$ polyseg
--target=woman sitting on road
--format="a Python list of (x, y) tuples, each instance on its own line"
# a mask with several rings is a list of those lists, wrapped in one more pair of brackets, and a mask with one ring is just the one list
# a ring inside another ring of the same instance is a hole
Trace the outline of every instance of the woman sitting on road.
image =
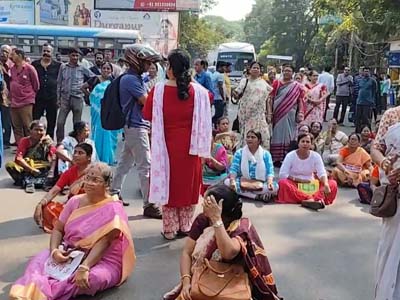
[(362, 182), (368, 182), (372, 169), (371, 158), (369, 154), (361, 147), (361, 138), (358, 134), (354, 133), (349, 136), (349, 140), (348, 145), (340, 150), (339, 155), (336, 166), (333, 170), (332, 175), (340, 186), (351, 187), (356, 187)]
[(324, 147), (325, 142), (325, 138), (323, 137), (322, 132), (323, 127), (322, 123), (318, 122), (312, 122), (310, 126), (311, 127), (311, 131), (310, 132), (313, 136), (314, 137), (313, 142), (313, 151), (315, 151), (322, 155)]
[[(132, 238), (130, 233), (127, 216), (120, 201), (109, 195), (109, 188), (112, 176), (110, 167), (102, 163), (95, 163), (89, 168), (85, 177), (85, 194), (76, 196), (69, 200), (55, 225), (50, 237), (50, 248), (41, 252), (30, 260), (23, 276), (16, 281), (11, 288), (10, 299), (39, 299), (48, 300), (52, 299), (65, 300), (81, 295), (94, 295), (98, 292), (122, 284), (132, 272), (135, 261), (135, 256)], [(45, 266), (50, 258), (49, 266), (60, 264), (60, 268), (71, 259), (70, 255), (72, 250), (84, 251), (84, 255), (76, 271), (72, 270), (62, 275), (70, 277), (64, 280), (53, 279), (47, 274)]]
[(323, 135), (325, 142), (323, 149), (324, 149), (322, 156), (324, 163), (329, 166), (332, 166), (336, 164), (339, 154), (339, 150), (347, 144), (348, 140), (348, 136), (343, 132), (338, 129), (338, 124), (336, 119), (330, 119), (327, 131)]
[(185, 300), (191, 299), (191, 291), (193, 287), (192, 276), (195, 270), (203, 265), (205, 260), (236, 264), (240, 265), (248, 273), (251, 291), (251, 298), (255, 300), (273, 300), (278, 298), (273, 296), (271, 292), (277, 294), (274, 278), (264, 248), (255, 228), (247, 218), (242, 217), (242, 204), (237, 194), (227, 186), (219, 185), (212, 187), (207, 191), (203, 205), (203, 213), (196, 217), (182, 252), (180, 268), (181, 272), (181, 283), (170, 292), (164, 295), (163, 300), (172, 300), (176, 299)]
[(371, 202), (374, 190), (379, 186), (380, 186), (379, 171), (379, 166), (375, 165), (370, 176), (370, 178), (369, 182), (361, 182), (357, 187), (357, 189), (359, 197), (360, 202), (364, 204), (371, 204)]
[(35, 193), (35, 187), (43, 187), (49, 175), (50, 166), (56, 151), (55, 147), (52, 145), (53, 141), (49, 136), (46, 136), (46, 125), (37, 119), (30, 124), (30, 135), (21, 139), (18, 146), (14, 161), (6, 163), (6, 169), (14, 181), (14, 184), (20, 186), (24, 187), (27, 193)]
[(316, 210), (322, 209), (327, 205), (332, 204), (336, 198), (337, 190), (337, 185), (335, 181), (329, 180), (321, 157), (317, 152), (311, 151), (312, 143), (312, 138), (310, 134), (301, 134), (298, 138), (299, 149), (291, 152), (286, 156), (281, 167), (279, 175), (279, 187), (277, 203), (288, 204), (300, 204), (305, 207)]
[[(305, 124), (301, 124), (300, 126), (299, 124), (297, 136), (304, 134), (309, 134), (311, 131), (311, 129), (309, 125)], [(297, 138), (290, 143), (289, 152), (293, 151), (298, 149), (298, 146), (297, 137), (295, 137)]]
[(229, 118), (227, 117), (222, 117), (218, 120), (217, 125), (217, 129), (215, 133), (215, 142), (218, 143), (222, 144), (225, 148), (229, 155), (233, 155), (239, 142), (239, 138), (238, 134), (234, 132), (229, 130)]
[(223, 145), (215, 142), (213, 140), (211, 148), (211, 157), (204, 159), (203, 166), (203, 185), (202, 190), (203, 188), (202, 194), (204, 194), (205, 190), (210, 186), (220, 183), (228, 176), (227, 172), (228, 168), (228, 159), (227, 152)]
[(360, 133), (361, 141), (361, 147), (369, 154), (371, 151), (371, 147), (373, 140), (372, 135), (372, 131), (369, 125), (363, 125), (361, 128), (361, 135)]
[(229, 171), (229, 178), (225, 180), (225, 184), (229, 186), (241, 196), (247, 198), (265, 202), (266, 203), (271, 202), (276, 194), (278, 186), (276, 182), (274, 182), (274, 169), (270, 152), (263, 149), (261, 145), (262, 143), (261, 133), (254, 130), (248, 130), (246, 137), (246, 146), (235, 153), (232, 164)]
[(69, 168), (72, 163), (72, 158), (75, 146), (81, 143), (86, 143), (91, 145), (93, 149), (92, 158), (92, 163), (98, 160), (97, 153), (95, 149), (95, 144), (93, 140), (89, 139), (90, 133), (90, 128), (88, 123), (83, 121), (74, 123), (73, 131), (68, 135), (70, 136), (65, 137), (60, 145), (58, 145), (56, 154), (59, 159), (58, 164), (58, 168), (59, 174), (63, 173)]
[[(84, 176), (91, 161), (91, 157), (93, 150), (92, 145), (84, 143), (76, 145), (73, 156), (73, 166), (62, 174), (55, 185), (43, 198), (37, 205), (35, 210), (34, 217), (35, 222), (47, 232), (51, 232), (54, 226), (53, 222), (59, 215), (63, 209), (64, 204), (57, 202), (53, 202), (53, 200), (65, 187), (69, 186), (69, 194), (68, 199), (76, 195), (84, 193), (83, 185), (84, 181)], [(51, 216), (55, 217), (49, 220)], [(45, 217), (45, 220), (42, 218)]]

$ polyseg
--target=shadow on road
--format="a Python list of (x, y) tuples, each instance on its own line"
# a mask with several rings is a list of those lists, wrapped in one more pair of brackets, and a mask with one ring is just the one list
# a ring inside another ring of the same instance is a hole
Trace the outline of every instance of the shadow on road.
[(30, 218), (16, 219), (0, 223), (0, 240), (29, 236), (40, 235), (44, 232), (38, 228), (34, 222), (33, 217), (28, 217)]

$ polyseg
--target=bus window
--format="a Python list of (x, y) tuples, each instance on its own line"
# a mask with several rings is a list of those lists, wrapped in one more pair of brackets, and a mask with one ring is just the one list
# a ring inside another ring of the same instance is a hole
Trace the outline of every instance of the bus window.
[(76, 47), (76, 42), (74, 37), (58, 37), (57, 40), (57, 47), (60, 48), (69, 48)]
[(114, 44), (114, 40), (112, 39), (98, 39), (98, 48), (101, 49), (113, 49), (115, 48)]
[(38, 44), (39, 46), (43, 46), (44, 44), (48, 44), (53, 46), (55, 45), (54, 38), (55, 37), (47, 36), (38, 36)]
[(0, 45), (2, 45), (6, 44), (11, 45), (15, 44), (14, 37), (13, 35), (7, 35), (4, 34), (0, 35)]
[(25, 45), (34, 45), (35, 43), (35, 41), (34, 36), (24, 36), (18, 35), (17, 38), (17, 46), (23, 47)]
[(94, 48), (94, 39), (92, 38), (78, 38), (78, 41), (77, 46), (80, 48)]

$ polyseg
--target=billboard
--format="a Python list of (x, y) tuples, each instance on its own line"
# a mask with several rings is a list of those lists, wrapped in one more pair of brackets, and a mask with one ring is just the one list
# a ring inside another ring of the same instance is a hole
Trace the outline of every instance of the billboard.
[(34, 25), (34, 1), (30, 0), (26, 0), (8, 1), (0, 0), (0, 24), (17, 24)]
[(127, 10), (150, 11), (181, 11), (185, 10), (200, 11), (200, 0), (95, 0), (95, 9), (122, 9)]
[(102, 28), (119, 29), (136, 30), (140, 31), (144, 43), (147, 43), (162, 54), (166, 56), (171, 49), (175, 49), (177, 46), (179, 19), (179, 13), (175, 12), (150, 12), (128, 11), (98, 10), (93, 10), (91, 23), (93, 28)]
[(91, 17), (93, 5), (93, 0), (40, 0), (36, 8), (36, 24), (41, 25), (57, 25), (72, 26), (91, 27)]

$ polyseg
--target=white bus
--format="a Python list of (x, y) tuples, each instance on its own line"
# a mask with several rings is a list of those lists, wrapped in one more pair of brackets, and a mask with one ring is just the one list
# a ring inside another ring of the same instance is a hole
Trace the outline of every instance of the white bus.
[(232, 84), (232, 88), (235, 88), (238, 84), (243, 76), (243, 72), (248, 64), (256, 60), (256, 54), (254, 46), (252, 44), (237, 42), (233, 42), (231, 43), (225, 43), (220, 45), (218, 49), (217, 64), (220, 62), (230, 62), (232, 65), (232, 71), (229, 76), (230, 76)]

